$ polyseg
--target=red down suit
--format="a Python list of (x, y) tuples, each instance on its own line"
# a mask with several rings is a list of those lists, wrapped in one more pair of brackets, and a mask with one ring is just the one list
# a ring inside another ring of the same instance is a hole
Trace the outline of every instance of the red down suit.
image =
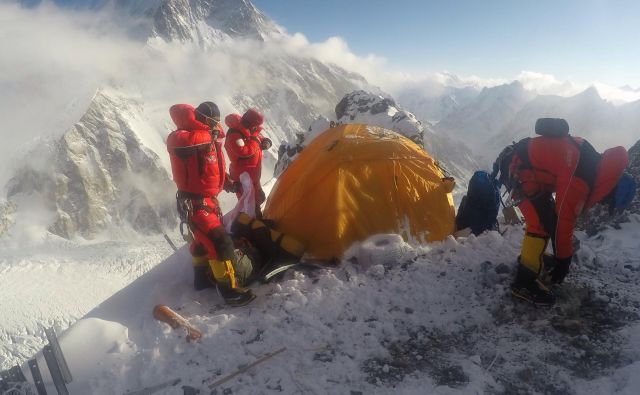
[[(514, 197), (522, 200), (518, 207), (525, 216), (527, 233), (543, 237), (551, 237), (556, 257), (560, 259), (572, 257), (572, 237), (577, 218), (580, 213), (602, 200), (615, 186), (628, 162), (628, 154), (624, 147), (614, 147), (600, 154), (583, 138), (570, 136), (562, 137), (541, 137), (523, 139), (515, 145), (515, 152), (509, 166), (509, 173), (518, 186)], [(555, 202), (551, 194), (555, 192)]]
[(228, 128), (224, 146), (230, 161), (229, 168), (229, 172), (230, 178), (234, 181), (239, 181), (240, 174), (247, 172), (251, 178), (256, 194), (256, 203), (258, 207), (265, 199), (260, 183), (263, 155), (261, 145), (263, 137), (260, 133), (262, 130), (262, 126), (255, 126), (251, 130), (245, 127), (241, 121), (241, 116), (238, 114), (230, 114), (225, 117), (225, 122)]
[(191, 246), (192, 255), (204, 255), (205, 251), (209, 259), (217, 259), (216, 249), (209, 235), (212, 230), (221, 227), (221, 214), (216, 197), (223, 187), (226, 173), (224, 157), (222, 150), (222, 140), (225, 134), (218, 124), (212, 134), (209, 127), (195, 118), (195, 110), (193, 106), (186, 104), (176, 104), (170, 108), (170, 115), (177, 128), (167, 138), (167, 148), (169, 153), (173, 177), (178, 190), (178, 198), (187, 201), (192, 208), (188, 221), (195, 239)]

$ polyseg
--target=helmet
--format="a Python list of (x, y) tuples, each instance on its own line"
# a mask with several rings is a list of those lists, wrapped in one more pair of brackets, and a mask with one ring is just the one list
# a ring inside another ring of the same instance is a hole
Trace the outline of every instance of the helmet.
[(210, 118), (215, 119), (218, 121), (220, 120), (220, 111), (218, 107), (215, 103), (208, 101), (210, 102), (203, 102), (194, 110), (202, 116), (206, 118)]
[(612, 191), (609, 202), (609, 207), (610, 211), (617, 209), (624, 209), (630, 205), (634, 198), (636, 191), (636, 183), (634, 177), (625, 172), (623, 173), (618, 182)]

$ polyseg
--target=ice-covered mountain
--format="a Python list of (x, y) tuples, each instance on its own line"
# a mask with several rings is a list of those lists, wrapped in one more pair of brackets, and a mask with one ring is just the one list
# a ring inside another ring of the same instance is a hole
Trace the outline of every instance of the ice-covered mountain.
[(635, 214), (640, 214), (640, 139), (628, 150), (629, 156), (629, 164), (627, 170), (634, 178), (636, 182), (636, 194), (633, 200), (629, 209), (629, 212)]
[[(238, 37), (264, 40), (271, 36), (282, 33), (281, 28), (263, 14), (249, 0), (94, 0), (88, 1), (78, 0), (60, 2), (63, 6), (79, 10), (109, 11), (119, 18), (123, 18), (130, 27), (129, 32), (138, 39), (149, 39), (160, 38), (167, 41), (191, 41), (207, 46), (221, 40)], [(39, 2), (30, 0), (25, 3), (32, 5)]]
[[(544, 117), (553, 117), (564, 118), (569, 122), (571, 134), (587, 138), (595, 146), (601, 149), (610, 145), (612, 133), (617, 134), (616, 141), (622, 141), (624, 135), (633, 134), (633, 129), (640, 131), (637, 125), (626, 124), (622, 116), (622, 107), (616, 106), (600, 97), (596, 88), (592, 87), (572, 97), (548, 96), (538, 96), (522, 107), (509, 122), (502, 128), (501, 132), (492, 139), (496, 146), (503, 146), (513, 141), (517, 141), (524, 137), (533, 135), (533, 127), (537, 118)], [(629, 145), (633, 142), (628, 140)]]
[(424, 136), (425, 126), (411, 113), (399, 108), (393, 99), (379, 94), (374, 94), (360, 90), (345, 95), (335, 108), (337, 122), (341, 124), (350, 123), (359, 123), (375, 125), (387, 128), (405, 136), (421, 146), (424, 146)]
[(123, 9), (133, 16), (149, 17), (148, 22), (148, 34), (169, 41), (174, 40), (198, 42), (207, 45), (213, 40), (225, 39), (225, 35), (232, 38), (239, 37), (263, 40), (271, 35), (281, 33), (280, 29), (247, 0), (155, 0), (138, 2), (126, 0), (109, 0), (106, 6)]
[(456, 111), (464, 107), (476, 98), (480, 92), (477, 88), (469, 86), (462, 87), (450, 86), (438, 86), (433, 91), (422, 86), (416, 87), (407, 87), (403, 89), (398, 93), (397, 98), (398, 103), (408, 110), (415, 114), (418, 119), (434, 124), (447, 117)]
[(620, 105), (616, 105), (602, 98), (595, 87), (591, 87), (576, 95), (567, 97), (552, 95), (540, 95), (524, 88), (520, 82), (516, 81), (511, 83), (484, 89), (474, 100), (452, 112), (435, 125), (434, 129), (437, 133), (455, 137), (464, 141), (477, 153), (492, 158), (506, 145), (521, 138), (534, 135), (533, 129), (537, 119), (543, 117), (555, 117), (568, 119), (572, 134), (587, 138), (597, 149), (602, 150), (610, 146), (613, 139), (617, 144), (629, 146), (634, 143), (640, 134), (640, 102), (633, 102)]
[(501, 132), (526, 103), (536, 97), (535, 93), (526, 90), (520, 82), (516, 81), (511, 83), (489, 88), (484, 88), (476, 98), (465, 106), (459, 108), (437, 123), (434, 128), (437, 133), (454, 137), (467, 143), (475, 152), (484, 153), (486, 149), (487, 141), (493, 136)]
[(159, 233), (176, 225), (174, 201), (170, 192), (174, 187), (157, 154), (143, 146), (135, 131), (144, 121), (140, 110), (141, 104), (125, 98), (98, 91), (83, 117), (58, 140), (44, 141), (28, 154), (29, 159), (9, 182), (7, 188), (8, 207), (13, 207), (11, 215), (5, 215), (5, 222), (14, 218), (21, 227), (40, 224), (54, 234), (67, 238), (78, 236), (91, 238), (113, 226), (127, 225), (140, 233)]
[[(84, 114), (56, 126), (53, 141), (29, 154), (15, 164), (18, 169), (7, 187), (7, 199), (0, 210), (0, 229), (10, 232), (12, 226), (20, 226), (28, 212), (15, 206), (25, 196), (37, 196), (30, 204), (42, 213), (39, 220), (43, 226), (56, 234), (66, 237), (80, 236), (91, 237), (113, 225), (130, 225), (141, 232), (160, 231), (163, 226), (174, 224), (175, 213), (168, 204), (176, 190), (170, 181), (167, 155), (162, 141), (173, 128), (167, 109), (176, 102), (187, 102), (195, 105), (204, 100), (216, 100), (224, 114), (254, 107), (266, 115), (264, 133), (274, 141), (274, 148), (265, 154), (263, 179), (271, 177), (279, 143), (294, 140), (296, 133), (306, 130), (309, 124), (320, 115), (331, 115), (336, 104), (346, 93), (369, 86), (363, 77), (332, 64), (323, 63), (311, 56), (297, 53), (279, 41), (282, 37), (280, 31), (247, 1), (111, 1), (92, 4), (88, 12), (101, 12), (110, 7), (103, 17), (114, 17), (125, 11), (139, 23), (150, 23), (155, 27), (135, 45), (139, 50), (126, 67), (95, 85), (100, 94), (89, 100)], [(135, 189), (132, 179), (152, 179), (157, 181), (153, 186), (143, 183)], [(176, 32), (191, 32), (189, 37)], [(63, 105), (56, 113), (66, 111)], [(171, 26), (161, 31), (159, 26)], [(117, 139), (123, 147), (114, 145)], [(264, 40), (269, 34), (273, 41)]]

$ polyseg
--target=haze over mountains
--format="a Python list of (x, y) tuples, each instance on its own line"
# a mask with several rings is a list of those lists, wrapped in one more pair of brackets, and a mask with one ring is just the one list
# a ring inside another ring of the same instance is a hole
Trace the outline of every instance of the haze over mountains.
[[(438, 98), (438, 103), (449, 103), (445, 111), (441, 111), (442, 118), (435, 123), (434, 129), (438, 133), (453, 137), (465, 142), (476, 153), (491, 160), (506, 145), (525, 137), (533, 135), (533, 128), (537, 118), (546, 117), (557, 117), (567, 119), (572, 134), (587, 138), (595, 147), (601, 151), (613, 145), (622, 145), (628, 148), (640, 138), (640, 101), (616, 105), (602, 98), (596, 87), (591, 87), (580, 93), (567, 97), (552, 95), (540, 95), (531, 90), (525, 89), (521, 82), (515, 81), (507, 84), (484, 88), (473, 96), (474, 88), (453, 89)], [(418, 101), (407, 99), (406, 108), (415, 113), (437, 113), (433, 101)]]
[[(266, 32), (273, 33), (272, 38), (279, 35), (278, 29), (248, 2), (218, 1), (183, 2), (179, 1), (106, 2), (93, 7), (110, 7), (107, 16), (128, 12), (137, 18), (135, 26), (147, 25), (149, 36), (130, 45), (139, 50), (127, 67), (109, 71), (108, 76), (94, 85), (94, 95), (86, 97), (77, 106), (85, 109), (42, 137), (41, 130), (29, 130), (29, 124), (15, 125), (27, 130), (24, 136), (34, 136), (38, 144), (29, 144), (23, 156), (6, 168), (10, 169), (4, 223), (39, 226), (63, 237), (93, 237), (115, 225), (128, 225), (144, 233), (161, 231), (160, 224), (176, 223), (170, 219), (158, 220), (170, 214), (174, 192), (170, 182), (164, 139), (172, 129), (168, 115), (170, 105), (181, 101), (194, 103), (207, 100), (216, 100), (224, 114), (244, 111), (249, 107), (259, 108), (266, 115), (265, 132), (274, 142), (274, 147), (265, 157), (265, 179), (270, 177), (278, 144), (306, 129), (319, 114), (330, 114), (342, 95), (359, 88), (371, 88), (361, 76), (309, 56), (293, 54), (290, 48), (280, 42), (265, 43)], [(147, 222), (132, 213), (128, 204), (111, 204), (130, 200), (131, 192), (143, 199), (136, 198), (135, 211), (147, 215)], [(50, 103), (62, 112), (67, 111), (69, 93), (65, 92), (62, 102)], [(70, 85), (69, 90), (78, 89), (77, 96), (86, 95), (86, 86)], [(34, 207), (49, 214), (35, 216), (24, 215)], [(12, 10), (27, 17), (38, 10)], [(76, 199), (69, 199), (68, 191), (78, 191)], [(139, 179), (153, 182), (157, 188), (151, 188)], [(81, 172), (69, 172), (71, 162)], [(83, 12), (68, 18), (80, 18), (88, 15)], [(4, 226), (9, 233), (18, 227)], [(158, 188), (164, 191), (160, 196), (156, 193)], [(39, 100), (35, 91), (32, 100)]]
[[(496, 153), (513, 140), (532, 134), (535, 118), (546, 116), (567, 118), (574, 134), (588, 138), (600, 150), (614, 144), (632, 145), (639, 137), (640, 101), (616, 105), (602, 98), (594, 87), (570, 97), (538, 94), (518, 81), (483, 88), (482, 82), (445, 73), (418, 83), (389, 87), (395, 98), (345, 66), (359, 62), (339, 46), (310, 44), (301, 35), (290, 35), (246, 0), (100, 0), (92, 1), (66, 1), (63, 12), (50, 3), (22, 2), (32, 8), (22, 8), (12, 3), (0, 5), (19, 22), (6, 28), (19, 36), (38, 29), (52, 38), (51, 47), (65, 49), (43, 52), (27, 34), (21, 47), (8, 47), (7, 73), (1, 77), (0, 110), (9, 130), (20, 130), (7, 137), (11, 149), (5, 149), (0, 164), (5, 170), (0, 176), (0, 183), (6, 188), (7, 200), (0, 203), (0, 232), (12, 234), (29, 224), (64, 237), (93, 237), (110, 229), (124, 226), (143, 233), (154, 233), (175, 223), (171, 213), (172, 189), (164, 140), (173, 127), (166, 111), (175, 102), (217, 101), (224, 115), (255, 107), (266, 114), (265, 132), (274, 142), (264, 161), (263, 182), (271, 177), (280, 143), (295, 143), (296, 133), (305, 132), (318, 117), (336, 120), (335, 106), (347, 95), (359, 95), (373, 106), (385, 105), (378, 120), (365, 110), (345, 121), (375, 123), (398, 130), (413, 129), (429, 153), (457, 178), (463, 188), (470, 173), (479, 168), (488, 168)], [(140, 183), (140, 179), (152, 180), (157, 189)], [(223, 204), (232, 204), (233, 198), (223, 195)], [(121, 204), (134, 196), (135, 205)], [(37, 207), (41, 215), (26, 215)], [(79, 38), (74, 48), (66, 43)], [(79, 170), (70, 174), (70, 165)]]

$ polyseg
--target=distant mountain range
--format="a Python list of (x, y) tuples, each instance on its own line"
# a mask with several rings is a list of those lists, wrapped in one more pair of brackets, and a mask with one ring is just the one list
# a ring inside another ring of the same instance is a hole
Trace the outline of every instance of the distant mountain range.
[[(576, 95), (568, 97), (549, 95), (540, 95), (524, 88), (518, 80), (511, 83), (482, 89), (476, 96), (472, 94), (474, 88), (468, 88), (463, 101), (455, 99), (460, 96), (460, 89), (452, 89), (435, 99), (420, 101), (406, 97), (403, 106), (416, 114), (441, 114), (442, 118), (436, 121), (433, 128), (436, 132), (465, 142), (473, 151), (490, 159), (498, 153), (504, 146), (527, 136), (533, 136), (536, 119), (543, 117), (553, 117), (564, 118), (568, 121), (572, 134), (587, 138), (595, 147), (601, 151), (613, 145), (624, 145), (627, 149), (640, 138), (640, 101), (616, 105), (602, 98), (595, 87), (591, 87)], [(442, 103), (448, 103), (447, 111), (442, 111)]]

